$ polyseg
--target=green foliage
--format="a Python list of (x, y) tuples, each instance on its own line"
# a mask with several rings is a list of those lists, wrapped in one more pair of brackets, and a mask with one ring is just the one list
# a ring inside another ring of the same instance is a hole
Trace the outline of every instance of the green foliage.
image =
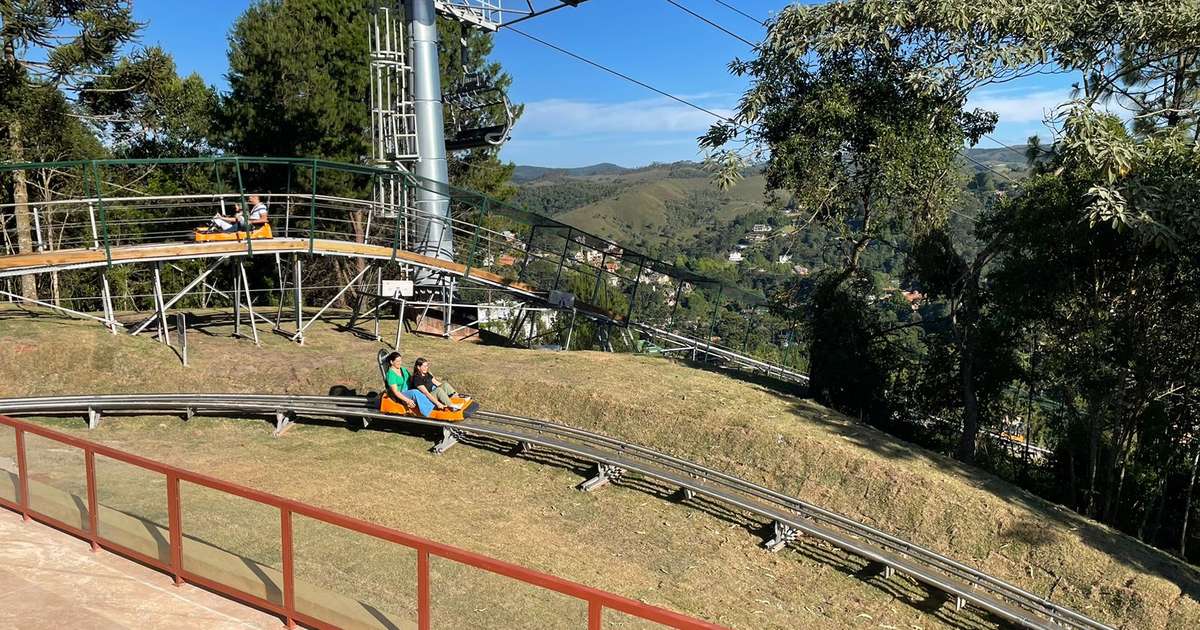
[(365, 52), (367, 48), (367, 5), (333, 0), (268, 0), (251, 5), (233, 25), (229, 39), (229, 93), (222, 102), (231, 149), (243, 155), (308, 156), (351, 162), (363, 161), (370, 152), (366, 131), (369, 127), (368, 99), (369, 79)]

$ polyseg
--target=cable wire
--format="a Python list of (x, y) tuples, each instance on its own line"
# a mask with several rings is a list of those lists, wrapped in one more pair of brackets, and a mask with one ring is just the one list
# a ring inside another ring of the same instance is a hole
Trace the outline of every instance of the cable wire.
[(717, 23), (706, 18), (674, 0), (664, 0), (668, 3), (702, 21), (716, 29), (744, 43), (753, 49), (758, 50), (759, 46), (740, 36)]
[(767, 26), (765, 22), (754, 17), (727, 3), (722, 0), (714, 0), (714, 2), (723, 6), (764, 27)]
[(594, 61), (510, 26), (506, 30), (520, 35), (606, 72), (635, 84), (721, 120), (735, 125), (741, 128), (745, 127), (732, 119), (660, 89)]

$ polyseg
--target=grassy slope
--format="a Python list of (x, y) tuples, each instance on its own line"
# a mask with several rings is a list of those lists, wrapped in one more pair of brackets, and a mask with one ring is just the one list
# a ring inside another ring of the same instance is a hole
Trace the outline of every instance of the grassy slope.
[[(980, 625), (926, 601), (924, 592), (901, 579), (857, 578), (858, 563), (817, 545), (801, 545), (799, 553), (765, 554), (737, 516), (720, 518), (619, 487), (588, 495), (571, 490), (580, 473), (461, 447), (440, 458), (426, 455), (427, 439), (396, 433), (353, 433), (337, 427), (303, 426), (275, 441), (256, 423), (219, 420), (112, 420), (91, 436), (147, 455), (517, 562), (738, 627), (755, 628)], [(406, 352), (436, 357), (440, 372), (496, 410), (555, 418), (643, 443), (756, 481), (889, 530), (1106, 621), (1130, 628), (1187, 628), (1200, 626), (1200, 577), (1190, 568), (1130, 538), (1047, 504), (995, 478), (852, 422), (813, 403), (658, 359), (590, 353), (560, 354), (502, 349), (405, 337)], [(6, 318), (0, 310), (0, 396), (85, 392), (160, 391), (266, 391), (321, 394), (335, 383), (366, 390), (377, 386), (372, 343), (319, 329), (303, 348), (264, 333), (264, 349), (225, 337), (226, 329), (190, 336), (192, 369), (181, 368), (171, 352), (147, 339), (109, 336), (94, 324), (51, 319)], [(82, 433), (77, 423), (54, 423)]]
[[(631, 229), (642, 233), (651, 241), (668, 222), (667, 201), (686, 202), (689, 193), (708, 191), (715, 195), (719, 194), (707, 178), (663, 178), (661, 173), (648, 171), (624, 175), (618, 180), (628, 185), (616, 195), (575, 209), (556, 217), (560, 221), (598, 235), (614, 239), (627, 238)], [(762, 207), (765, 179), (760, 175), (752, 175), (728, 191), (730, 202), (722, 206), (713, 218), (721, 222), (730, 221), (741, 215)], [(684, 234), (692, 237), (702, 227), (698, 226)]]

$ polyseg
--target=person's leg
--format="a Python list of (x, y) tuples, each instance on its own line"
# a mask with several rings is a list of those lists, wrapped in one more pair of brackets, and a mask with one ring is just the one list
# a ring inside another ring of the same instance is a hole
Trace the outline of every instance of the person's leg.
[(219, 218), (213, 219), (213, 223), (220, 231), (225, 232), (231, 232), (236, 231), (236, 224), (227, 220)]
[(447, 391), (444, 383), (436, 387), (431, 391), (441, 404), (448, 406), (454, 405), (450, 398), (450, 392)]
[(405, 396), (416, 402), (419, 413), (427, 418), (434, 408), (434, 404), (424, 393), (417, 389), (411, 389), (403, 392)]

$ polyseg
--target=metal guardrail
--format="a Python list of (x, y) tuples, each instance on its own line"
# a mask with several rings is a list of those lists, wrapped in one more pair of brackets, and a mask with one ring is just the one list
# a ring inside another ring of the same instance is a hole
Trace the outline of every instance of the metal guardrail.
[(281, 432), (299, 415), (370, 421), (382, 420), (442, 428), (444, 440), (433, 448), (440, 453), (464, 437), (481, 436), (513, 442), (524, 447), (543, 448), (596, 464), (597, 475), (580, 486), (590, 490), (629, 473), (682, 490), (685, 496), (699, 496), (773, 522), (775, 535), (766, 545), (777, 550), (802, 535), (821, 540), (877, 566), (886, 577), (897, 571), (937, 592), (943, 593), (959, 608), (972, 605), (1001, 619), (1027, 628), (1068, 628), (1108, 630), (1109, 626), (933, 551), (841, 515), (728, 474), (614, 438), (544, 420), (481, 411), (470, 421), (452, 424), (420, 418), (390, 416), (376, 412), (362, 398), (348, 397), (214, 394), (151, 394), (0, 399), (0, 413), (35, 415), (86, 413), (93, 427), (103, 413), (181, 412), (186, 414), (235, 412), (276, 415), (276, 432)]
[[(289, 499), (175, 467), (46, 428), (0, 415), (0, 425), (14, 428), (18, 473), (18, 498), (16, 503), (0, 498), (0, 505), (68, 532), (90, 542), (94, 551), (103, 547), (173, 575), (176, 585), (190, 582), (283, 616), (290, 629), (297, 621), (310, 627), (335, 630), (338, 626), (297, 609), (293, 527), (296, 515), (412, 549), (416, 554), (416, 608), (418, 629), (427, 630), (432, 626), (431, 585), (431, 559), (438, 557), (555, 592), (586, 603), (586, 628), (600, 630), (606, 608), (645, 620), (687, 630), (720, 630), (721, 626), (455, 547), (449, 546)], [(282, 586), (279, 602), (255, 595), (208, 575), (189, 570), (184, 561), (181, 483), (190, 483), (278, 509)], [(169, 560), (153, 557), (110, 540), (100, 533), (98, 491), (95, 461), (97, 455), (166, 477), (167, 496)], [(86, 526), (75, 526), (32, 508), (25, 436), (33, 435), (83, 451), (86, 473)]]

